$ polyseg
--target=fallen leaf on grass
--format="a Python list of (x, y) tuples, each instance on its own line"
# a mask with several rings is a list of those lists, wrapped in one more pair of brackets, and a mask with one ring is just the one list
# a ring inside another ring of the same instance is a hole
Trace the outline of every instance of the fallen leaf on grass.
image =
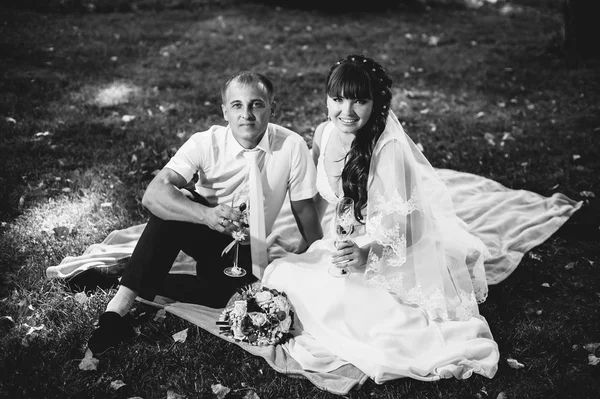
[(503, 392), (500, 392), (497, 397), (496, 399), (507, 399), (507, 395)]
[(600, 362), (600, 358), (599, 358), (592, 354), (589, 354), (588, 357), (588, 364), (594, 366), (598, 365)]
[(5, 117), (5, 120), (8, 122), (15, 124), (17, 123), (15, 119), (11, 117)]
[(116, 391), (126, 385), (122, 380), (115, 380), (110, 383), (110, 388), (114, 391)]
[(590, 343), (583, 346), (585, 350), (586, 350), (589, 352), (594, 352), (600, 345), (600, 343)]
[(485, 133), (484, 135), (484, 139), (488, 142), (489, 145), (494, 146), (495, 144), (495, 137), (493, 134), (489, 133)]
[(175, 342), (179, 342), (183, 343), (186, 341), (187, 337), (188, 330), (187, 328), (177, 333), (173, 334), (173, 336), (172, 336)]
[(595, 198), (595, 193), (591, 191), (587, 191), (585, 190), (580, 192), (580, 195), (583, 197)]
[(231, 389), (220, 384), (212, 384), (211, 387), (213, 394), (219, 399), (223, 399), (231, 390)]
[(542, 286), (543, 287), (548, 288), (551, 286), (547, 283), (543, 283)]
[(165, 309), (159, 309), (155, 315), (154, 319), (152, 319), (156, 322), (162, 322), (164, 321), (166, 317), (166, 313)]
[(430, 36), (428, 40), (427, 44), (431, 46), (437, 46), (439, 44), (440, 38), (437, 36)]
[(515, 359), (509, 358), (507, 360), (508, 366), (514, 369), (521, 369), (525, 367), (524, 364), (521, 363)]
[(137, 117), (133, 115), (123, 115), (121, 119), (122, 119), (123, 122), (128, 123), (132, 121)]
[(88, 302), (89, 298), (87, 296), (85, 292), (79, 292), (74, 295), (74, 297), (75, 301), (80, 304), (83, 305), (84, 305)]
[(565, 270), (569, 270), (574, 268), (575, 264), (575, 262), (570, 262), (565, 266)]
[(171, 390), (168, 390), (167, 393), (167, 399), (184, 399), (184, 396), (181, 395)]
[(586, 258), (581, 258), (586, 261), (592, 266), (595, 266), (593, 265), (597, 262), (593, 261), (592, 261)]
[(504, 132), (502, 137), (500, 145), (503, 146), (504, 146), (506, 141), (511, 140), (511, 141), (515, 141), (515, 139), (510, 133), (506, 132)]
[(243, 399), (260, 399), (260, 398), (256, 393), (256, 392), (252, 390), (248, 390), (244, 396)]
[(21, 324), (29, 329), (28, 330), (25, 335), (27, 335), (26, 336), (31, 334), (34, 332), (44, 329), (45, 327), (43, 324), (39, 326), (29, 326), (29, 325), (25, 323)]
[(93, 357), (93, 354), (89, 348), (86, 351), (84, 358), (82, 360), (79, 365), (79, 369), (86, 371), (91, 371), (96, 370), (99, 363), (99, 360)]

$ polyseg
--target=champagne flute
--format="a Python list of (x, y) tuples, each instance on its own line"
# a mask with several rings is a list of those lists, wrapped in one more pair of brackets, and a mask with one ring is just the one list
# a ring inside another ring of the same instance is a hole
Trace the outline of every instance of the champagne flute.
[[(334, 222), (335, 234), (336, 238), (334, 242), (336, 249), (338, 242), (346, 240), (354, 231), (354, 202), (352, 198), (346, 197), (342, 197), (336, 205)], [(334, 265), (328, 268), (328, 273), (335, 277), (346, 277), (350, 275), (350, 272), (347, 267), (339, 267)]]
[[(236, 238), (234, 232), (234, 238), (235, 242), (233, 243), (234, 247), (233, 266), (224, 269), (224, 274), (231, 277), (242, 277), (246, 275), (246, 270), (240, 267), (239, 266), (239, 251), (240, 241)], [(248, 209), (246, 202), (242, 202), (239, 206), (239, 210), (245, 214), (243, 215), (247, 215)], [(242, 232), (245, 226), (243, 224), (247, 218), (243, 217), (242, 225), (239, 226), (238, 232)], [(235, 194), (232, 196), (232, 200), (231, 207), (233, 208), (235, 204), (236, 195)]]

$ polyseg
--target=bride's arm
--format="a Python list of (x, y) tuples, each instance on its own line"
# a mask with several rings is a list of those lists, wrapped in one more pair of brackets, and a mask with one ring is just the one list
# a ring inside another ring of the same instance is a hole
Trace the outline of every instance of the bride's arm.
[[(321, 142), (323, 134), (324, 128), (328, 122), (324, 122), (319, 125), (316, 129), (313, 138), (311, 151), (314, 164), (317, 166), (320, 155), (321, 149)], [(325, 200), (317, 193), (314, 199), (317, 210), (319, 221), (322, 221), (324, 215), (328, 205), (327, 201)]]
[(324, 128), (328, 122), (324, 122), (319, 125), (315, 130), (315, 131), (312, 142), (312, 146), (311, 150), (312, 156), (315, 166), (317, 166), (319, 157), (320, 155), (322, 135), (323, 135)]

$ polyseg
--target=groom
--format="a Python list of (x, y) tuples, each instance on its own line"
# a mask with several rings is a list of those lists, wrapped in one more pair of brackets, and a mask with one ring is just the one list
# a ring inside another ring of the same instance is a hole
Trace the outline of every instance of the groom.
[[(301, 136), (287, 129), (269, 122), (276, 108), (272, 82), (262, 74), (251, 72), (241, 72), (228, 79), (221, 91), (223, 116), (229, 126), (212, 126), (209, 130), (194, 134), (178, 151), (150, 183), (141, 202), (152, 214), (123, 273), (117, 293), (109, 303), (87, 345), (94, 354), (100, 354), (124, 340), (135, 336), (135, 332), (125, 317), (137, 296), (152, 301), (158, 292), (171, 298), (215, 307), (223, 307), (236, 289), (259, 279), (266, 265), (265, 237), (269, 234), (286, 196), (289, 196), (293, 213), (302, 236), (308, 245), (323, 236), (312, 197), (316, 194), (315, 169), (306, 144)], [(239, 265), (247, 271), (246, 276), (237, 278), (224, 275), (223, 269), (231, 265), (231, 258), (222, 257), (222, 251), (233, 241), (232, 234), (242, 223), (239, 202), (233, 206), (234, 200), (247, 197), (258, 199), (250, 201), (250, 221), (251, 245), (239, 245)], [(197, 260), (197, 277), (190, 286), (189, 275), (185, 283), (182, 277), (167, 274), (180, 250)], [(264, 201), (264, 217), (255, 222), (252, 213), (257, 211), (256, 202)], [(253, 231), (253, 223), (264, 228)]]

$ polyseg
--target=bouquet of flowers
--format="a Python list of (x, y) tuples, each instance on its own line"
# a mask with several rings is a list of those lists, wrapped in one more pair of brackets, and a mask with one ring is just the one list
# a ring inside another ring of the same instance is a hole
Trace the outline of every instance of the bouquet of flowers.
[(287, 297), (285, 293), (265, 287), (259, 284), (254, 284), (241, 289), (239, 293), (234, 296), (222, 313), (217, 323), (220, 327), (221, 333), (240, 341), (244, 341), (255, 346), (263, 346), (274, 345), (284, 342), (290, 335), (293, 324), (294, 314)]

